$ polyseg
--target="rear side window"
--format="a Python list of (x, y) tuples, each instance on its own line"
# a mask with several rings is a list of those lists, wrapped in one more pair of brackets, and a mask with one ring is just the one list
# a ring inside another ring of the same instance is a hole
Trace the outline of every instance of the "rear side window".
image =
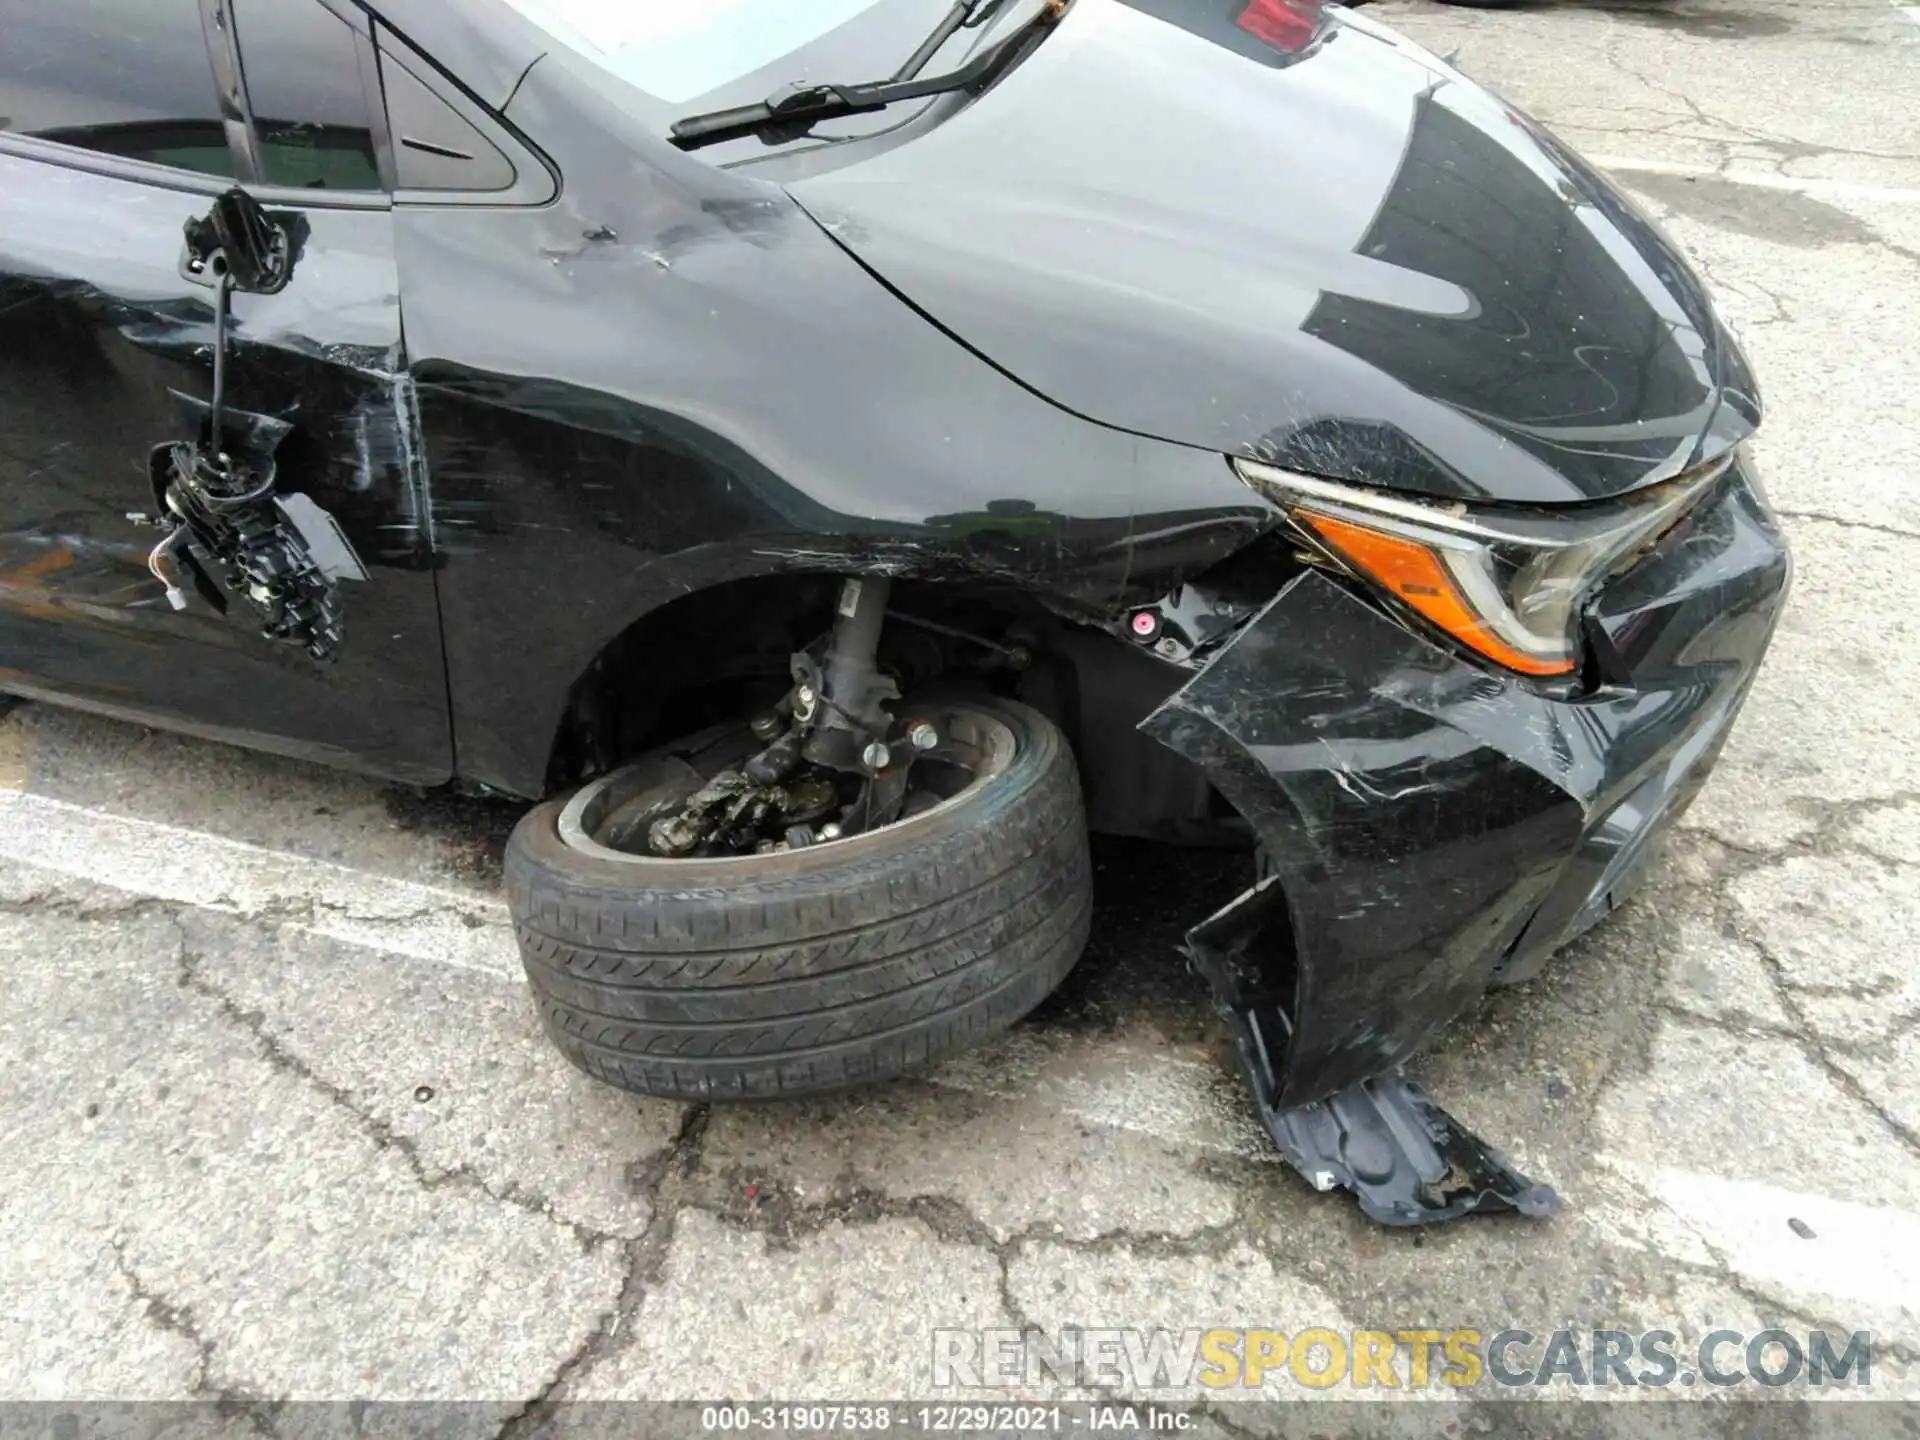
[(500, 192), (514, 186), (517, 176), (512, 162), (475, 126), (415, 72), (432, 73), (423, 62), (408, 60), (401, 41), (384, 32), (381, 37), (381, 68), (393, 145), (398, 188), (403, 190), (432, 191)]
[(90, 150), (223, 177), (234, 176), (197, 0), (0, 0), (0, 131), (30, 135)]
[[(233, 10), (242, 68), (258, 141), (264, 183), (313, 190), (379, 191), (382, 187), (372, 126), (372, 104), (366, 92), (355, 29), (313, 0), (234, 0)], [(29, 3), (33, 0), (0, 0), (0, 4)]]

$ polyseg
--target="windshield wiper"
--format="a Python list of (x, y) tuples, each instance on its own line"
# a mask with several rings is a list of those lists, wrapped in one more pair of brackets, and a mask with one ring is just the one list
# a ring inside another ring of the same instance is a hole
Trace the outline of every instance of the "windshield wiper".
[(888, 80), (859, 84), (791, 85), (760, 103), (686, 117), (671, 126), (671, 143), (685, 151), (773, 130), (795, 138), (819, 121), (881, 110), (892, 104), (938, 94), (985, 88), (1063, 15), (1071, 0), (1050, 0), (1026, 26), (978, 54), (957, 70), (921, 79), (919, 73), (958, 30), (980, 24), (999, 10), (1006, 0), (960, 0), (895, 75)]
[(955, 33), (962, 28), (976, 28), (990, 19), (1004, 7), (1006, 0), (956, 0), (945, 18), (890, 79), (895, 82), (907, 81), (916, 77)]

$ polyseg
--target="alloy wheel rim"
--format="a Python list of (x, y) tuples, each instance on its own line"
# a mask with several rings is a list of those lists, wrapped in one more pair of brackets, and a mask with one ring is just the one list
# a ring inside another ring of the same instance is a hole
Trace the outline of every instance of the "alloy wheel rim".
[[(909, 804), (923, 803), (888, 824), (796, 850), (787, 848), (770, 854), (701, 854), (668, 857), (647, 851), (643, 842), (649, 821), (680, 803), (727, 764), (712, 762), (712, 754), (737, 752), (745, 726), (705, 732), (589, 782), (566, 803), (557, 820), (558, 837), (569, 850), (597, 859), (629, 863), (752, 863), (810, 853), (866, 848), (861, 842), (926, 824), (1006, 774), (1018, 751), (1018, 739), (1009, 723), (979, 708), (959, 702), (896, 706), (905, 715), (933, 722), (941, 738), (938, 746), (915, 757), (909, 779)], [(705, 759), (712, 768), (704, 773), (693, 761)]]

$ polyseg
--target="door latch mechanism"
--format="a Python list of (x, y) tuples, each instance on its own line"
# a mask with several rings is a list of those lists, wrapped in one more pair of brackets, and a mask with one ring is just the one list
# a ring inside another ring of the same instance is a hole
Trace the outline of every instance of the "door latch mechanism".
[[(196, 437), (155, 447), (148, 466), (160, 525), (167, 533), (149, 554), (148, 565), (176, 611), (188, 607), (183, 581), (190, 575), (196, 588), (217, 609), (225, 611), (227, 592), (241, 597), (260, 616), (264, 637), (301, 647), (317, 660), (331, 659), (345, 638), (337, 580), (366, 580), (366, 572), (333, 518), (304, 494), (276, 495), (276, 451), (293, 427), (286, 420), (228, 410), (227, 387), (233, 292), (272, 294), (284, 289), (293, 271), (293, 243), (289, 231), (238, 187), (219, 198), (208, 215), (187, 221), (181, 270), (184, 277), (215, 289), (212, 404), (174, 394)], [(225, 590), (214, 584), (208, 566), (219, 573)]]

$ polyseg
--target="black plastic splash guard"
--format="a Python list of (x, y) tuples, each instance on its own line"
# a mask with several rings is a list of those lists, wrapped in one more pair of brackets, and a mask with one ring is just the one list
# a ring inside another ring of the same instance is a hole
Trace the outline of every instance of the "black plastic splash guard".
[(1562, 1203), (1556, 1192), (1529, 1179), (1437, 1105), (1424, 1089), (1398, 1069), (1354, 1082), (1327, 1098), (1288, 1108), (1277, 1108), (1291, 1029), (1282, 997), (1291, 981), (1248, 959), (1247, 946), (1266, 924), (1284, 923), (1285, 909), (1276, 876), (1267, 875), (1237, 903), (1187, 934), (1188, 954), (1228, 1024), (1253, 1089), (1260, 1118), (1284, 1157), (1316, 1190), (1349, 1189), (1369, 1218), (1392, 1227), (1436, 1223), (1475, 1213), (1513, 1211), (1533, 1218), (1552, 1214)]

